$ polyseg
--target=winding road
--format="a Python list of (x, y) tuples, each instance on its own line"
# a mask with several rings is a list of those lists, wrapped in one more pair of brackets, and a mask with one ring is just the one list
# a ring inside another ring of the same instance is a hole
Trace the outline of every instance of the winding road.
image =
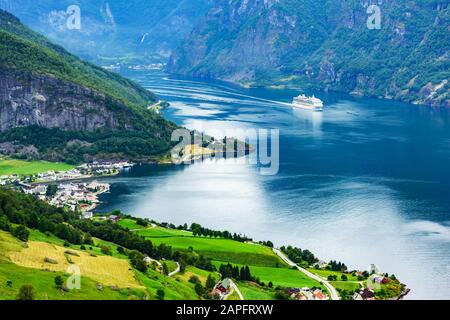
[(226, 295), (222, 297), (222, 300), (227, 300), (229, 296), (230, 296), (235, 292), (237, 293), (240, 299), (241, 300), (245, 300), (243, 295), (240, 290), (234, 282), (230, 279), (229, 278), (230, 282), (230, 287), (234, 290), (230, 290), (230, 292)]
[(243, 295), (242, 294), (240, 290), (235, 283), (231, 280), (230, 281), (230, 285), (235, 291), (238, 295), (240, 299), (241, 300), (245, 300)]
[(310, 278), (315, 280), (323, 284), (328, 290), (330, 294), (330, 296), (332, 300), (340, 300), (339, 294), (338, 293), (336, 289), (326, 280), (318, 276), (303, 268), (302, 268), (292, 261), (282, 253), (279, 249), (273, 248), (274, 253), (278, 255), (281, 259), (291, 267), (295, 267), (300, 271)]
[(181, 268), (179, 263), (177, 262), (176, 261), (177, 267), (177, 269), (167, 275), (170, 277), (171, 277), (175, 275), (180, 272)]

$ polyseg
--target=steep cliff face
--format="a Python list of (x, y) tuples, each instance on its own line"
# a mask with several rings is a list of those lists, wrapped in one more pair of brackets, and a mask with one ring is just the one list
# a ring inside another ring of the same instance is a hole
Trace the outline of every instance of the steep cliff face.
[(0, 10), (0, 152), (22, 157), (29, 157), (77, 163), (98, 157), (112, 157), (145, 160), (155, 155), (167, 152), (171, 146), (171, 133), (176, 126), (148, 109), (148, 105), (155, 102), (156, 98), (152, 93), (133, 82), (81, 60), (61, 47), (53, 44), (45, 38), (22, 25), (18, 19), (6, 12)]
[[(81, 131), (94, 131), (101, 128), (116, 129), (120, 126), (116, 115), (106, 107), (106, 99), (105, 95), (88, 88), (83, 87), (67, 82), (61, 81), (54, 77), (43, 75), (19, 73), (0, 69), (0, 132), (17, 127), (35, 125), (50, 128), (60, 128), (64, 130)], [(132, 129), (131, 123), (124, 126)]]
[[(434, 105), (449, 105), (450, 53), (450, 0), (413, 1), (401, 0), (384, 1), (354, 0), (333, 1), (295, 0), (219, 0), (206, 16), (172, 55), (167, 70), (174, 73), (214, 78), (250, 85), (292, 85), (342, 91), (355, 94), (402, 100), (410, 102)], [(381, 15), (380, 29), (369, 29), (367, 22), (372, 13), (367, 13), (369, 5), (377, 4)]]

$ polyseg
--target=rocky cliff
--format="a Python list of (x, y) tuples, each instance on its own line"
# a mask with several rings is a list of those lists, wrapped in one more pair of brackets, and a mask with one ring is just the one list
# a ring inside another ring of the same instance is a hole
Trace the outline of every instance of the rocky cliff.
[[(5, 131), (17, 127), (35, 125), (50, 128), (61, 128), (65, 130), (80, 131), (94, 131), (100, 128), (117, 129), (119, 125), (118, 116), (106, 108), (106, 99), (105, 95), (91, 89), (68, 82), (62, 81), (52, 76), (35, 74), (19, 73), (0, 69), (0, 131)], [(132, 129), (132, 124), (124, 124), (128, 129)]]
[(0, 152), (20, 156), (78, 163), (98, 156), (145, 160), (152, 156), (167, 152), (171, 148), (170, 134), (176, 126), (148, 108), (149, 104), (155, 103), (156, 98), (152, 93), (133, 82), (81, 60), (61, 47), (53, 44), (44, 37), (25, 27), (17, 18), (6, 12), (0, 11)]
[[(316, 89), (341, 91), (361, 95), (400, 100), (422, 104), (449, 106), (450, 78), (450, 0), (411, 1), (405, 0), (380, 1), (370, 0), (317, 1), (311, 0), (219, 0), (174, 53), (171, 58), (167, 68), (169, 72), (208, 78), (216, 78), (248, 85), (267, 85), (311, 87)], [(379, 28), (371, 17), (377, 17), (378, 8), (380, 20)]]

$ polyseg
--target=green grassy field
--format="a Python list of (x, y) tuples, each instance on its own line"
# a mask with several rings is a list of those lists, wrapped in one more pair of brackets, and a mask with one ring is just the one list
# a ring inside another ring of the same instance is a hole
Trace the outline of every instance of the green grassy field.
[[(108, 246), (111, 250), (111, 256), (114, 257), (124, 259), (129, 259), (126, 255), (118, 253), (117, 248), (120, 247), (113, 243), (94, 238), (94, 245), (85, 245), (85, 251), (92, 254), (99, 256), (105, 255), (101, 251), (101, 246)], [(37, 230), (30, 230), (30, 235), (29, 240), (34, 241), (50, 243), (55, 245), (62, 246), (64, 245), (64, 241), (53, 235), (48, 235), (44, 234)], [(81, 245), (71, 245), (70, 248), (81, 250)]]
[(12, 159), (0, 159), (0, 176), (5, 175), (11, 175), (16, 174), (21, 176), (28, 175), (32, 175), (49, 171), (66, 171), (74, 168), (75, 166), (63, 163), (56, 163), (44, 161), (27, 161)]
[(243, 282), (239, 282), (235, 285), (237, 285), (245, 299), (248, 300), (273, 300), (275, 299), (274, 294), (273, 292), (266, 289), (264, 289), (255, 284), (251, 283)]
[(165, 229), (160, 227), (137, 231), (137, 233), (144, 236), (156, 245), (163, 243), (168, 245), (175, 249), (188, 250), (191, 246), (197, 252), (214, 260), (239, 264), (246, 265), (264, 266), (273, 267), (284, 264), (272, 251), (270, 248), (259, 245), (253, 245), (227, 239), (219, 239), (199, 237), (194, 237), (188, 233), (178, 230)]
[(198, 300), (199, 296), (195, 292), (194, 285), (177, 277), (173, 278), (167, 277), (158, 272), (149, 269), (146, 275), (136, 271), (137, 278), (141, 284), (143, 284), (146, 288), (146, 290), (149, 294), (150, 299), (156, 299), (156, 293), (158, 289), (164, 290), (165, 294), (165, 300)]
[[(104, 287), (101, 291), (96, 288), (96, 282), (86, 277), (81, 277), (81, 286), (80, 290), (71, 290), (62, 294), (55, 286), (54, 279), (58, 274), (67, 280), (68, 275), (63, 273), (39, 270), (21, 267), (6, 261), (0, 260), (0, 300), (14, 300), (18, 293), (20, 287), (25, 284), (30, 284), (34, 287), (36, 294), (36, 299), (41, 300), (128, 300), (134, 296), (140, 298), (144, 297), (144, 290), (134, 289), (129, 289), (113, 290), (108, 287)], [(7, 285), (8, 280), (12, 282), (12, 286)]]
[(340, 279), (341, 281), (341, 276), (345, 274), (347, 277), (349, 282), (350, 281), (358, 281), (358, 279), (357, 277), (352, 275), (353, 274), (346, 274), (342, 272), (333, 271), (320, 269), (321, 270), (319, 270), (312, 268), (308, 268), (307, 270), (326, 279), (331, 275), (336, 275), (339, 282)]
[(359, 289), (360, 289), (360, 287), (359, 283), (355, 282), (343, 281), (334, 281), (330, 282), (335, 288), (341, 290), (345, 290), (353, 292)]
[(164, 227), (156, 227), (154, 228), (150, 227), (145, 229), (139, 230), (137, 232), (138, 234), (148, 238), (169, 237), (194, 237), (192, 233), (187, 231), (181, 230), (162, 228)]
[[(161, 288), (165, 293), (165, 300), (186, 300), (199, 299), (194, 289), (194, 285), (190, 283), (184, 277), (170, 278), (149, 268), (146, 274), (134, 270), (133, 272), (138, 282), (146, 288), (115, 289), (104, 286), (103, 290), (97, 290), (97, 282), (88, 277), (81, 275), (81, 290), (72, 290), (63, 294), (55, 287), (54, 279), (58, 274), (67, 280), (68, 275), (64, 273), (20, 266), (12, 262), (8, 256), (13, 252), (18, 252), (22, 250), (28, 250), (23, 247), (22, 243), (6, 232), (0, 231), (0, 299), (14, 300), (20, 287), (25, 284), (31, 284), (36, 292), (36, 299), (41, 300), (114, 300), (141, 299), (156, 299), (156, 291)], [(60, 246), (65, 242), (53, 236), (47, 236), (38, 231), (32, 230), (30, 236), (30, 244), (35, 242), (52, 244), (56, 246)], [(103, 256), (98, 246), (107, 245), (114, 249), (118, 247), (114, 244), (94, 238), (95, 246), (85, 251)], [(198, 276), (206, 281), (208, 272), (190, 267), (189, 272)], [(113, 258), (127, 258), (114, 252)], [(71, 246), (69, 250), (79, 249), (79, 246)], [(168, 261), (171, 267), (175, 262)], [(12, 284), (8, 285), (9, 280)]]
[[(114, 290), (106, 286), (101, 291), (96, 288), (97, 282), (87, 277), (82, 275), (81, 280), (81, 286), (80, 290), (72, 290), (63, 294), (55, 287), (54, 278), (59, 274), (63, 279), (67, 279), (69, 275), (62, 272), (58, 272), (20, 266), (12, 262), (9, 256), (13, 253), (26, 250), (20, 241), (19, 241), (6, 232), (0, 231), (0, 299), (14, 300), (20, 287), (25, 284), (30, 284), (34, 287), (36, 294), (36, 299), (43, 300), (58, 300), (62, 299), (67, 300), (112, 300), (110, 299), (125, 300), (133, 297), (142, 298), (145, 296), (145, 291), (140, 289), (124, 289)], [(49, 236), (44, 243), (59, 245), (63, 241)], [(45, 235), (33, 231), (31, 236), (35, 239), (44, 239)], [(8, 285), (8, 281), (11, 281), (12, 285)]]
[(144, 229), (144, 227), (137, 224), (134, 220), (128, 219), (123, 219), (118, 222), (118, 224), (121, 226), (130, 230)]
[(196, 276), (199, 278), (203, 285), (205, 286), (208, 275), (210, 275), (218, 282), (220, 278), (220, 274), (216, 272), (211, 272), (196, 268), (196, 267), (191, 266), (187, 266), (185, 271), (176, 275), (175, 278), (178, 278), (188, 282), (191, 277), (192, 276)]
[[(300, 271), (289, 268), (287, 266), (283, 266), (279, 268), (265, 267), (254, 266), (250, 266), (251, 274), (255, 277), (259, 279), (266, 284), (272, 282), (274, 286), (280, 286), (290, 288), (319, 287), (325, 289), (325, 287), (318, 282), (308, 277)], [(213, 263), (218, 269), (222, 262), (218, 261), (213, 261)], [(240, 267), (242, 265), (237, 265)]]
[(169, 270), (169, 273), (175, 271), (177, 269), (177, 265), (175, 261), (165, 260), (166, 261), (161, 261), (161, 263), (166, 263), (167, 266)]
[(260, 280), (266, 283), (266, 284), (271, 281), (275, 286), (279, 286), (291, 288), (318, 287), (322, 287), (324, 289), (326, 288), (318, 282), (308, 277), (300, 271), (286, 268), (276, 268), (258, 267), (252, 266), (251, 271), (253, 276), (260, 278)]

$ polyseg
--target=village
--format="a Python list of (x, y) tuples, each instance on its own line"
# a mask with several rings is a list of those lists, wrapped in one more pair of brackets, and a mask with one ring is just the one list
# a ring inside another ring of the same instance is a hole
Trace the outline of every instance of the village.
[(81, 212), (84, 218), (92, 218), (93, 214), (92, 211), (99, 205), (99, 195), (103, 193), (109, 192), (110, 185), (106, 183), (98, 183), (97, 181), (83, 182), (90, 179), (94, 179), (98, 177), (113, 176), (136, 165), (126, 161), (118, 162), (93, 162), (81, 165), (68, 171), (49, 171), (32, 175), (5, 175), (0, 177), (0, 185), (8, 185), (16, 188), (26, 194), (33, 195), (50, 204), (59, 207)]
[(22, 185), (22, 190), (24, 193), (36, 196), (41, 200), (48, 202), (48, 203), (57, 207), (66, 208), (73, 211), (80, 211), (84, 218), (93, 218), (93, 213), (92, 212), (100, 202), (98, 196), (103, 193), (109, 192), (110, 185), (106, 183), (98, 183), (96, 180), (89, 183), (78, 183), (72, 182), (66, 183), (62, 183), (58, 185), (51, 184), (47, 185), (43, 184), (27, 187)]
[(99, 162), (95, 162), (87, 163), (67, 171), (56, 171), (52, 170), (32, 175), (19, 175), (17, 174), (0, 176), (0, 185), (28, 184), (30, 185), (44, 183), (60, 182), (64, 181), (89, 179), (104, 176), (111, 176), (119, 174), (121, 170), (126, 170), (134, 166), (135, 164), (127, 161), (113, 162)]

